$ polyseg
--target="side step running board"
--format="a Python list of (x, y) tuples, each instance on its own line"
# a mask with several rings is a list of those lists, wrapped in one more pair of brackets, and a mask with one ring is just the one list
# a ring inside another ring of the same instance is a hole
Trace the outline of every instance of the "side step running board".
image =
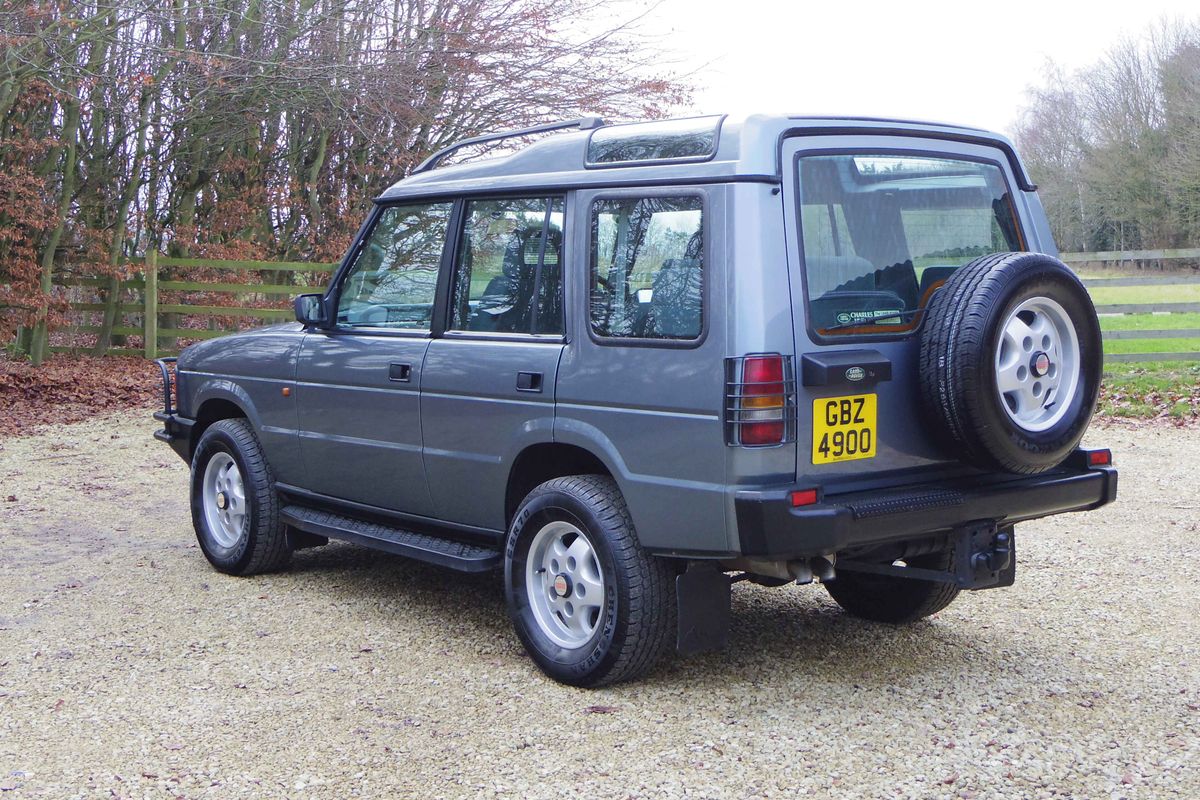
[(283, 508), (280, 513), (283, 522), (305, 532), (327, 537), (344, 540), (460, 571), (474, 573), (491, 571), (502, 566), (500, 550), (450, 540), (341, 516), (327, 512), (296, 505), (290, 505)]

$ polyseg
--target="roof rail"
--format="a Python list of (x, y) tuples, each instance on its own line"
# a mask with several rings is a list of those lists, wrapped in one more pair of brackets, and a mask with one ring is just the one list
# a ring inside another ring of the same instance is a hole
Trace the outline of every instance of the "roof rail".
[(583, 117), (576, 119), (543, 124), (530, 127), (488, 134), (465, 139), (438, 150), (418, 165), (411, 174), (416, 174), (434, 169), (442, 160), (460, 149), (473, 145), (547, 132), (576, 128), (580, 130), (589, 130), (601, 127), (607, 124), (601, 117)]

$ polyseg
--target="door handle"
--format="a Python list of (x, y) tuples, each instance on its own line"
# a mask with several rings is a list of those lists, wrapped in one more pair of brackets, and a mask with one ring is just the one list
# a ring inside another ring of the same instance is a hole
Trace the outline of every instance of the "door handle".
[(542, 392), (543, 376), (542, 372), (533, 372), (519, 371), (517, 377), (516, 387), (518, 391), (527, 392)]
[(394, 362), (389, 364), (388, 377), (390, 381), (399, 382), (409, 382), (411, 378), (411, 364)]

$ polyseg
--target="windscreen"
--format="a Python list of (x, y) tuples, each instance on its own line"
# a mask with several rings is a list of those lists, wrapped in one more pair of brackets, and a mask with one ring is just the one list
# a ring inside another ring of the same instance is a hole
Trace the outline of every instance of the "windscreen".
[(931, 294), (959, 267), (987, 253), (1024, 250), (1005, 176), (996, 163), (916, 154), (848, 153), (803, 156), (798, 159), (801, 233), (810, 325), (820, 335), (848, 336), (906, 332), (915, 328)]

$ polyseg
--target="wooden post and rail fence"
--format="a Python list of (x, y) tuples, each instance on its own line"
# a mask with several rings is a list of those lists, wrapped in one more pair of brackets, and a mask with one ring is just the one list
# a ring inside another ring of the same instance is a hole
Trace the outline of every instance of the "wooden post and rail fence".
[[(235, 261), (167, 257), (151, 252), (145, 258), (130, 260), (141, 267), (138, 277), (121, 283), (121, 296), (115, 299), (99, 296), (102, 288), (111, 286), (109, 278), (69, 278), (62, 281), (72, 294), (72, 324), (58, 331), (59, 342), (50, 350), (62, 352), (91, 352), (95, 347), (78, 341), (105, 333), (118, 344), (102, 348), (106, 353), (155, 357), (176, 352), (179, 342), (217, 337), (247, 327), (292, 319), (290, 297), (308, 291), (320, 291), (336, 264), (257, 261)], [(1148, 327), (1169, 319), (1168, 315), (1200, 313), (1200, 301), (1176, 302), (1097, 303), (1100, 315), (1154, 315), (1145, 328), (1104, 330), (1105, 341), (1169, 339), (1200, 340), (1200, 323), (1193, 327)], [(1062, 260), (1077, 269), (1085, 265), (1183, 261), (1200, 262), (1200, 248), (1180, 250), (1113, 251), (1062, 254)], [(1163, 273), (1151, 276), (1086, 277), (1084, 281), (1089, 290), (1104, 288), (1183, 286), (1200, 285), (1200, 274)], [(1106, 354), (1106, 361), (1200, 361), (1200, 342), (1189, 342), (1190, 347), (1174, 352), (1127, 352)], [(194, 267), (230, 277), (213, 281), (177, 280), (168, 276)], [(253, 273), (271, 284), (238, 279)], [(1200, 296), (1189, 288), (1182, 290), (1188, 299)], [(129, 347), (129, 338), (140, 339), (141, 347)], [(110, 314), (107, 330), (102, 318), (106, 311)]]

